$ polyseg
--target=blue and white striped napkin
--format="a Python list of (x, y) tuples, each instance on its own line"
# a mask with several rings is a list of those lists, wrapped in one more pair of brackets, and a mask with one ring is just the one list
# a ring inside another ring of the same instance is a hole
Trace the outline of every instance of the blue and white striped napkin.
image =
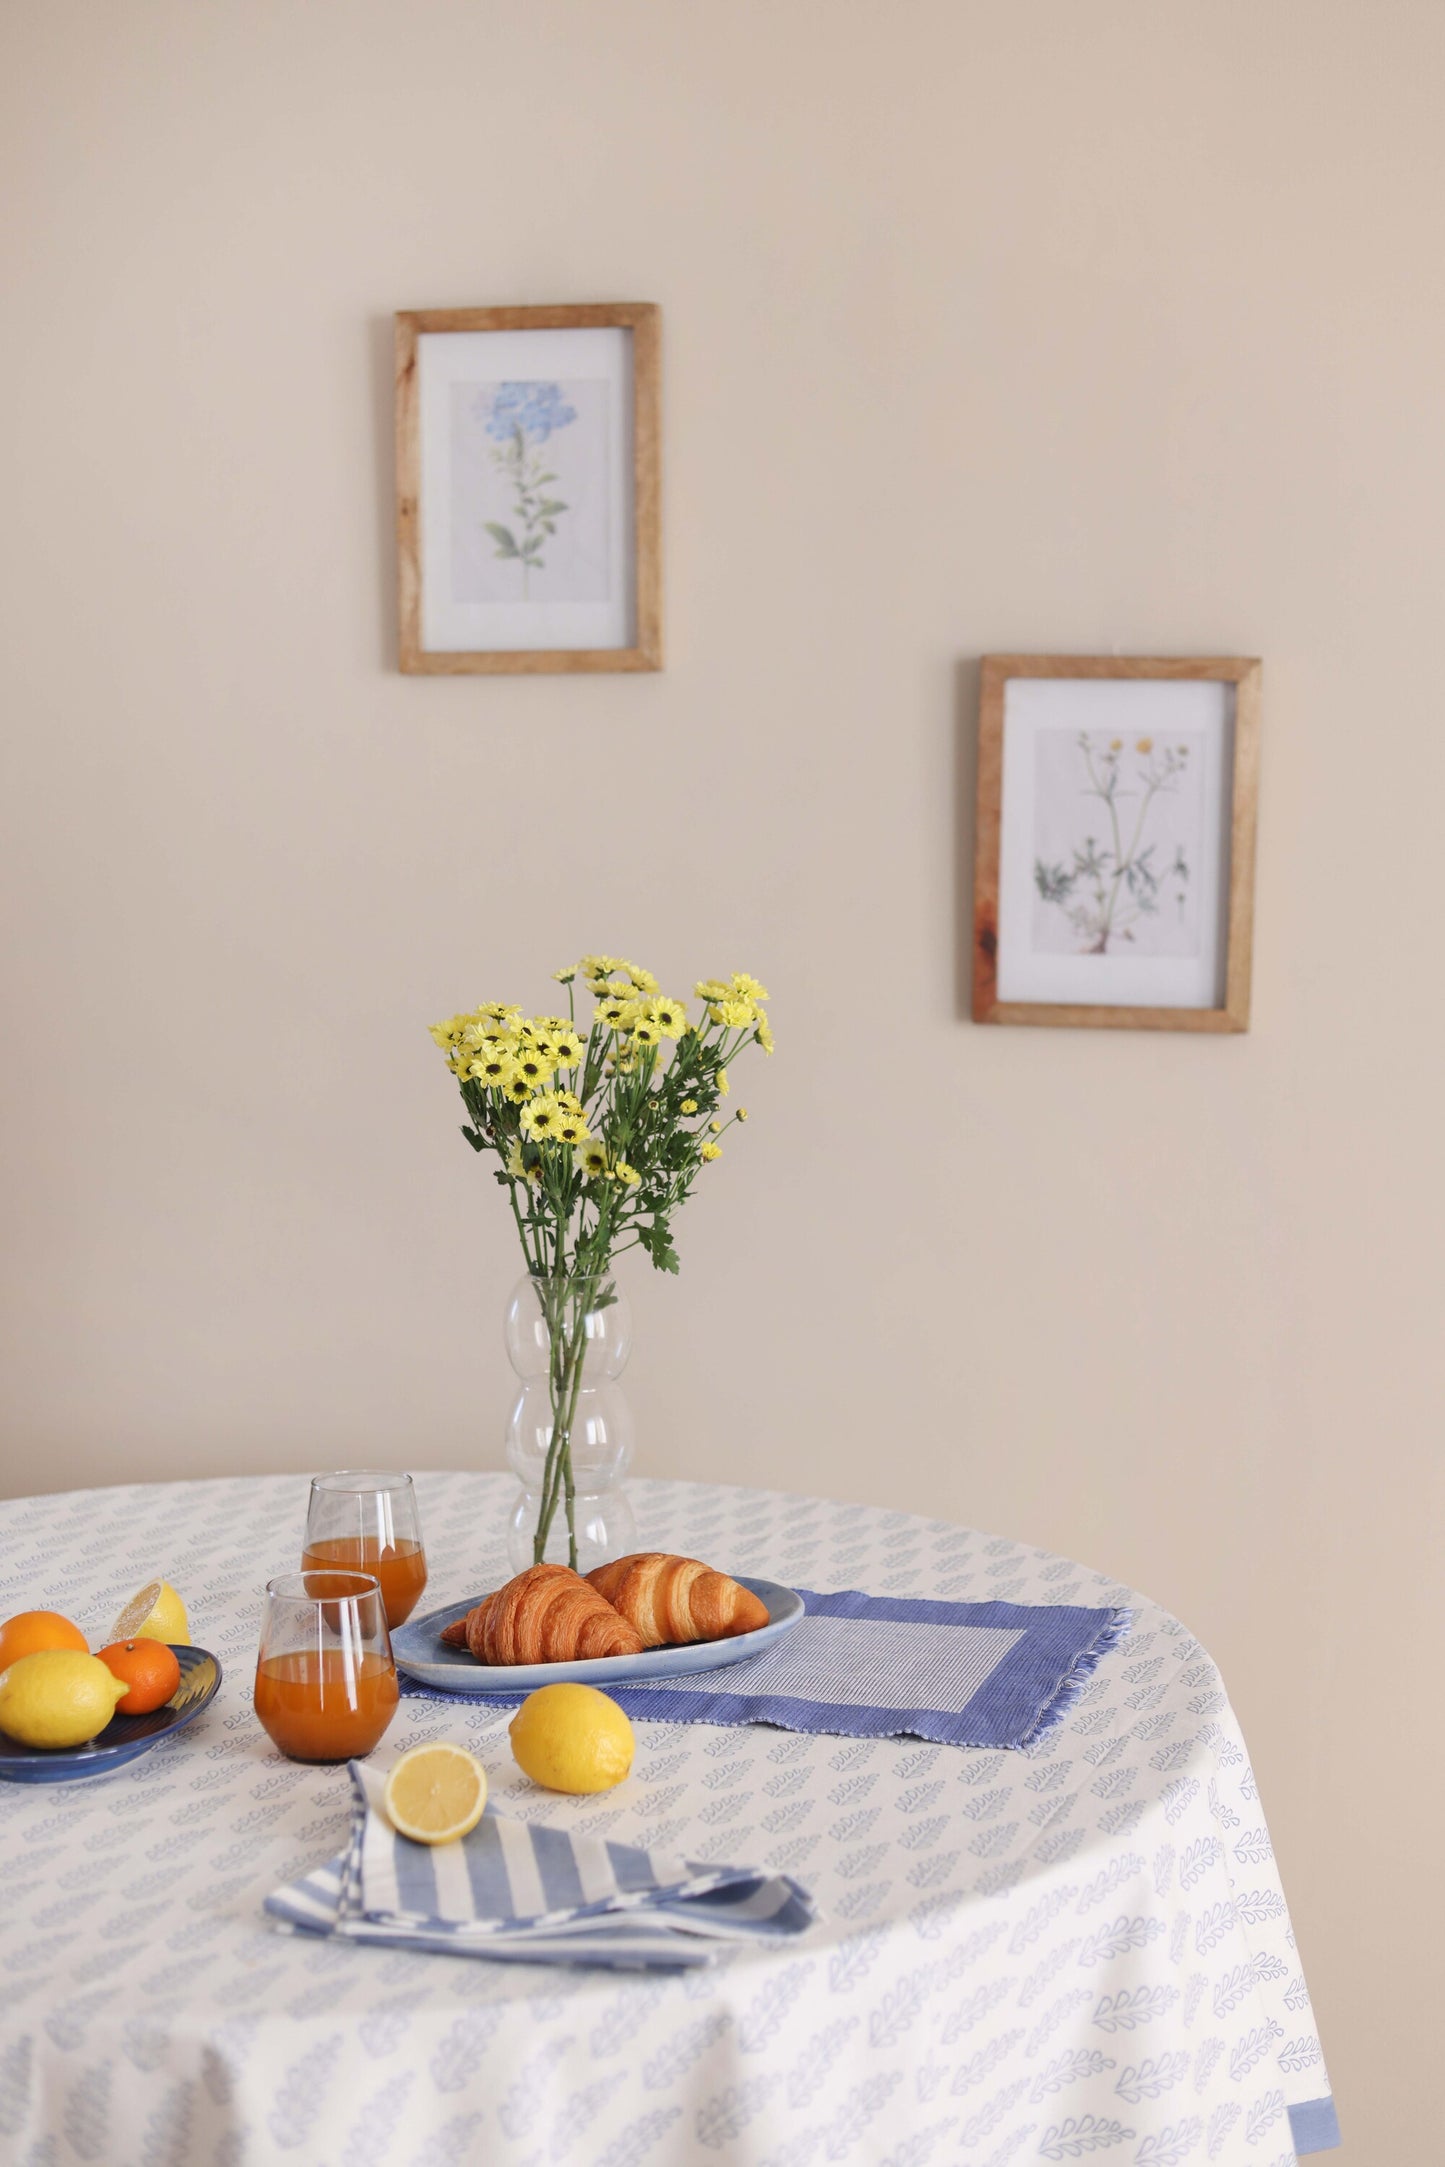
[(384, 1779), (354, 1761), (351, 1839), (344, 1854), (266, 1898), (265, 1909), (287, 1930), (491, 1959), (641, 1969), (679, 1969), (709, 1964), (726, 1944), (781, 1945), (807, 1929), (818, 1915), (808, 1891), (792, 1879), (765, 1869), (708, 1865), (495, 1814), (488, 1810), (474, 1831), (457, 1843), (429, 1848), (396, 1835), (383, 1812)]

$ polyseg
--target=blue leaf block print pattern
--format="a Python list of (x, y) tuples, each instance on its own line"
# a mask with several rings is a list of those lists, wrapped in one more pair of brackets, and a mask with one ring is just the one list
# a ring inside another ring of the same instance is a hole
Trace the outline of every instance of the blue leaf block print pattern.
[[(481, 1754), (499, 1815), (707, 1861), (766, 1864), (806, 1882), (823, 1916), (787, 1953), (728, 1948), (711, 1967), (665, 1975), (495, 1962), (287, 1934), (262, 1911), (266, 1895), (342, 1850), (351, 1814), (346, 1771), (284, 1762), (259, 1729), (249, 1702), (258, 1588), (298, 1538), (295, 1476), (127, 1487), (0, 1502), (0, 1589), (12, 1611), (37, 1589), (83, 1624), (104, 1624), (165, 1556), (181, 1561), (194, 1637), (222, 1658), (222, 1691), (193, 1727), (113, 1778), (40, 1789), (0, 1781), (0, 2163), (42, 2167), (113, 2158), (142, 2167), (757, 2167), (1280, 2167), (1339, 2142), (1328, 2077), (1241, 1733), (1212, 1664), (1186, 1628), (1153, 1603), (1067, 1560), (930, 1519), (741, 1489), (637, 1481), (641, 1541), (796, 1584), (970, 1600), (1131, 1605), (1135, 1630), (1031, 1751), (639, 1720), (634, 1771), (621, 1791), (576, 1800), (535, 1791), (512, 1765), (487, 1707), (403, 1700), (383, 1754), (446, 1735)], [(500, 1582), (511, 1477), (450, 1472), (416, 1477), (436, 1601)], [(1132, 1770), (1137, 1825), (1121, 1830), (1101, 1778)]]

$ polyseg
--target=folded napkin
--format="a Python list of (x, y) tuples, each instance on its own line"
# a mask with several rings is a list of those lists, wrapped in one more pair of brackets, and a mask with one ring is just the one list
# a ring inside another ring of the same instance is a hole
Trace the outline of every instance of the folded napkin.
[(709, 1964), (726, 1944), (782, 1945), (812, 1924), (817, 1913), (808, 1892), (796, 1881), (766, 1869), (708, 1865), (486, 1812), (476, 1828), (459, 1842), (430, 1848), (396, 1835), (382, 1811), (384, 1779), (352, 1761), (353, 1808), (349, 1846), (338, 1858), (267, 1897), (264, 1908), (288, 1930), (492, 1959), (640, 1969), (679, 1969)]
[[(1131, 1619), (1128, 1609), (871, 1597), (855, 1591), (828, 1594), (799, 1590), (806, 1614), (792, 1630), (760, 1654), (717, 1670), (653, 1684), (609, 1686), (608, 1693), (632, 1718), (728, 1725), (766, 1723), (790, 1730), (850, 1736), (911, 1735), (939, 1743), (997, 1749), (1031, 1746), (1066, 1712), (1105, 1653), (1126, 1637)], [(456, 1697), (404, 1680), (403, 1692), (447, 1699)], [(524, 1695), (487, 1695), (490, 1704), (513, 1704)]]

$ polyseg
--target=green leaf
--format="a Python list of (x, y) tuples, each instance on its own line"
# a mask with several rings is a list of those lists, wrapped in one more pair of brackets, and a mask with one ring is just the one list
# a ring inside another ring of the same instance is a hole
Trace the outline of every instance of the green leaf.
[(499, 546), (496, 552), (497, 556), (505, 558), (518, 556), (519, 552), (515, 539), (508, 528), (495, 522), (484, 522), (485, 529)]
[(543, 499), (539, 506), (539, 510), (542, 516), (551, 516), (569, 508), (566, 501), (550, 499)]

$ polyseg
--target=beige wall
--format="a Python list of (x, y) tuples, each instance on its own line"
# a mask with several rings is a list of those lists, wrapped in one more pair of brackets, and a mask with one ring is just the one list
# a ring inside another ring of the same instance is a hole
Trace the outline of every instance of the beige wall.
[[(681, 1225), (682, 1279), (635, 1279), (640, 1468), (887, 1501), (1025, 1536), (1113, 1570), (1176, 1609), (1219, 1657), (1255, 1751), (1349, 2137), (1361, 2167), (1430, 2157), (1438, 1980), (1419, 1920), (1439, 1809), (1438, 1641), (1442, 727), (1437, 631), (1442, 583), (1445, 11), (1427, 0), (909, 0), (344, 1), (10, 0), (2, 24), (5, 800), (1, 872), (14, 942), (1, 1115), (9, 1162), (3, 1486), (22, 1489), (365, 1459), (494, 1466), (507, 1391), (497, 1319), (517, 1265), (497, 1195), (465, 1149), (426, 1020), (484, 996), (542, 1002), (550, 970), (585, 947), (637, 954), (673, 986), (739, 966), (772, 984), (780, 1053), (746, 1081), (754, 1117)], [(1267, 662), (1254, 1034), (1242, 1041), (973, 1029), (961, 1010), (976, 654), (1027, 648), (1259, 652)], [(664, 305), (669, 669), (646, 679), (404, 681), (393, 668), (387, 319), (395, 307), (619, 297)]]

